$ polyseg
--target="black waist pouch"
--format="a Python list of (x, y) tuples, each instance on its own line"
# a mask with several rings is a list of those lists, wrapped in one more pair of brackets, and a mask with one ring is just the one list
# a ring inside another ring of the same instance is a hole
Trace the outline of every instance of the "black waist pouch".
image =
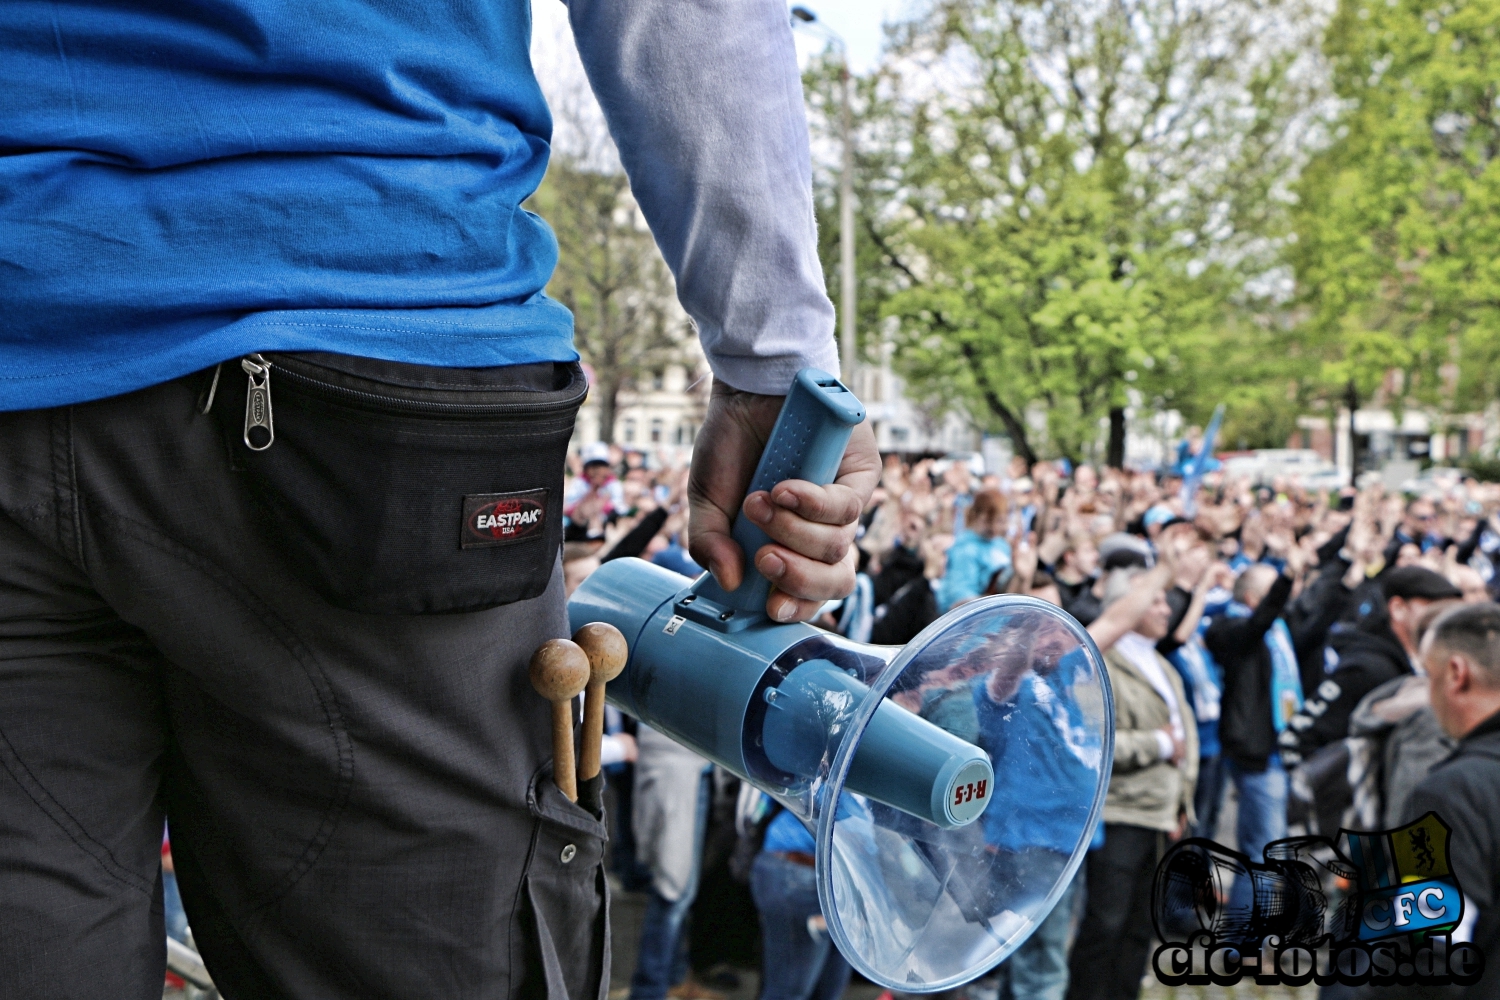
[(215, 410), (238, 466), (244, 469), (260, 521), (301, 577), (334, 606), (371, 614), (415, 614), (477, 611), (541, 595), (549, 581), (562, 538), (562, 473), (576, 413), (587, 393), (587, 381), (578, 363), (546, 363), (482, 369), (439, 368), (320, 353), (255, 354), (223, 365)]

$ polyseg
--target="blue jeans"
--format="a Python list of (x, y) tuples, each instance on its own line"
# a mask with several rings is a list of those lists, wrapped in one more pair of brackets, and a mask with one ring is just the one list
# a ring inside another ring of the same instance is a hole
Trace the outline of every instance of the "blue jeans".
[[(1235, 786), (1238, 794), (1238, 817), (1236, 826), (1237, 848), (1254, 862), (1264, 862), (1263, 850), (1267, 844), (1287, 836), (1286, 810), (1288, 791), (1288, 776), (1278, 757), (1273, 756), (1263, 772), (1246, 771), (1231, 760), (1225, 760), (1226, 773)], [(1235, 908), (1248, 907), (1252, 904), (1252, 887), (1248, 879), (1237, 878), (1231, 890), (1230, 905)]]
[(1080, 866), (1053, 909), (1032, 934), (1002, 965), (1001, 969), (1008, 972), (1008, 984), (1002, 995), (1013, 1000), (1063, 1000), (1069, 984), (1068, 940), (1075, 903), (1085, 878), (1085, 866)]
[(666, 900), (653, 886), (649, 889), (636, 962), (630, 985), (630, 1000), (662, 1000), (670, 989), (684, 979), (688, 970), (687, 942), (682, 930), (695, 898), (700, 874), (702, 850), (712, 792), (712, 770), (705, 770), (700, 780), (695, 831), (692, 845), (693, 865), (691, 877), (681, 897), (674, 901)]
[(189, 926), (178, 888), (174, 872), (162, 871), (163, 887), (163, 898), (166, 932), (168, 936), (180, 942), (186, 943)]
[(751, 892), (759, 912), (763, 941), (763, 975), (759, 1000), (839, 1000), (850, 978), (851, 968), (832, 943), (827, 931), (813, 931), (809, 926), (809, 919), (820, 914), (814, 869), (764, 851), (755, 860), (751, 874)]

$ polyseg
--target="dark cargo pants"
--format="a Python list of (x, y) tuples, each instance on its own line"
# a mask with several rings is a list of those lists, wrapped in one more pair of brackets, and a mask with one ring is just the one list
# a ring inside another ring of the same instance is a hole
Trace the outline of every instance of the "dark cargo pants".
[(557, 793), (548, 775), (548, 707), (530, 688), (525, 667), (537, 644), (567, 632), (560, 565), (543, 597), (477, 613), (406, 617), (369, 616), (331, 608), (287, 571), (296, 554), (259, 540), (241, 481), (213, 419), (196, 412), (205, 379), (197, 375), (113, 399), (51, 410), (0, 414), (0, 996), (157, 1000), (165, 958), (159, 856), (164, 818), (194, 936), (224, 996), (240, 998), (604, 998), (608, 948), (600, 823)]

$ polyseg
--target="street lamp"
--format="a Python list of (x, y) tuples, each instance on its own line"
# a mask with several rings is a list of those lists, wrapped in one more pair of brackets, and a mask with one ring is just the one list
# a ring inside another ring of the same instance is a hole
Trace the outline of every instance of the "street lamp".
[(841, 36), (818, 19), (816, 14), (807, 7), (798, 5), (791, 9), (794, 26), (798, 23), (819, 28), (825, 39), (837, 47), (842, 65), (840, 74), (842, 105), (842, 161), (840, 185), (841, 272), (840, 343), (842, 377), (852, 383), (856, 361), (855, 299), (855, 260), (852, 183), (853, 173), (853, 149), (850, 72), (846, 45)]

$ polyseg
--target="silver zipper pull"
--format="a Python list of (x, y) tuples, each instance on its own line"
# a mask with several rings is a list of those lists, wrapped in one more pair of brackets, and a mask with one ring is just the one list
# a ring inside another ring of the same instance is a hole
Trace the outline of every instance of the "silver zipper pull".
[(251, 451), (263, 451), (269, 448), (274, 440), (274, 432), (269, 381), (270, 363), (257, 353), (241, 359), (241, 367), (249, 377), (243, 440)]

